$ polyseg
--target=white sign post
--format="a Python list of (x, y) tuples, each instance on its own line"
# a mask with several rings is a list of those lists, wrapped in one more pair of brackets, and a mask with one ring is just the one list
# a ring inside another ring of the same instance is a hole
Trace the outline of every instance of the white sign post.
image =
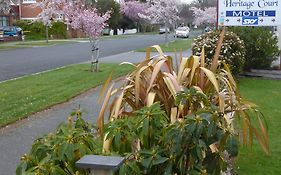
[(218, 22), (219, 26), (281, 26), (281, 0), (219, 0), (219, 5)]

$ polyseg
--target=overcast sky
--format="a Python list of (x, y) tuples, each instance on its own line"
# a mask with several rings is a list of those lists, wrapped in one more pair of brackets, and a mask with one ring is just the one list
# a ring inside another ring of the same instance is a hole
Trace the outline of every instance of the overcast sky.
[(180, 0), (185, 3), (189, 3), (193, 1), (191, 0)]

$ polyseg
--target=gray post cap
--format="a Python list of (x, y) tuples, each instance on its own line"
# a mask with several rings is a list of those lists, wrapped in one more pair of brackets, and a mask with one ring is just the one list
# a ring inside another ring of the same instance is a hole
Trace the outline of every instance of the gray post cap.
[(123, 157), (105, 156), (89, 155), (87, 155), (83, 157), (78, 161), (76, 162), (76, 166), (79, 168), (89, 169), (100, 170), (116, 170), (122, 165), (125, 160), (125, 158)]

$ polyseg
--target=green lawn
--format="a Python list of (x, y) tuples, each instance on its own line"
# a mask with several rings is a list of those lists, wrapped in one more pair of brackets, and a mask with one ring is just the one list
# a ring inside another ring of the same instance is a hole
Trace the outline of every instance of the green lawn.
[(46, 46), (55, 45), (62, 44), (71, 43), (71, 41), (66, 41), (68, 40), (62, 41), (55, 41), (49, 40), (48, 44), (46, 41), (27, 42), (21, 42), (16, 44), (16, 45), (21, 46)]
[(244, 175), (277, 175), (281, 174), (281, 168), (280, 170), (281, 160), (281, 80), (274, 80), (254, 79), (246, 78), (241, 80), (239, 84), (242, 95), (259, 106), (260, 111), (262, 111), (267, 118), (269, 129), (269, 135), (270, 155), (265, 155), (256, 141), (255, 140), (254, 144), (252, 148), (241, 148), (236, 165), (239, 174)]
[(1, 51), (5, 50), (3, 51), (8, 50), (22, 48), (28, 48), (31, 46), (26, 46), (12, 45), (1, 45), (0, 43), (0, 51)]
[(102, 84), (111, 72), (114, 71), (114, 78), (125, 74), (132, 68), (129, 66), (119, 66), (116, 64), (101, 64), (100, 71), (97, 73), (89, 71), (90, 65), (88, 64), (81, 64), (79, 65), (73, 65), (43, 73), (29, 76), (18, 79), (0, 83), (0, 127), (16, 121), (25, 117), (31, 114), (42, 110), (53, 105), (63, 102), (89, 89)]
[[(178, 52), (182, 50), (183, 51), (185, 51), (191, 48), (192, 44), (192, 39), (178, 39), (175, 41), (169, 42), (168, 45), (164, 44), (161, 44), (160, 46), (164, 52), (174, 52), (174, 49)], [(138, 49), (135, 51), (140, 52), (146, 52), (146, 48), (141, 48), (143, 49)]]
[(27, 48), (37, 46), (48, 46), (64, 44), (76, 42), (74, 41), (70, 41), (66, 40), (58, 41), (54, 40), (53, 42), (53, 40), (49, 40), (49, 41), (47, 44), (46, 41), (34, 41), (18, 42), (13, 42), (1, 43), (0, 46), (0, 50), (7, 50), (19, 48)]

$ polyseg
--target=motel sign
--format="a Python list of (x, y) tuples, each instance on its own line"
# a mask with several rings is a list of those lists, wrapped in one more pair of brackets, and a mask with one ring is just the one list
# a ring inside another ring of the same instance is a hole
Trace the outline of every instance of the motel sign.
[(281, 25), (281, 0), (219, 0), (219, 5), (218, 22), (220, 26), (277, 26)]

